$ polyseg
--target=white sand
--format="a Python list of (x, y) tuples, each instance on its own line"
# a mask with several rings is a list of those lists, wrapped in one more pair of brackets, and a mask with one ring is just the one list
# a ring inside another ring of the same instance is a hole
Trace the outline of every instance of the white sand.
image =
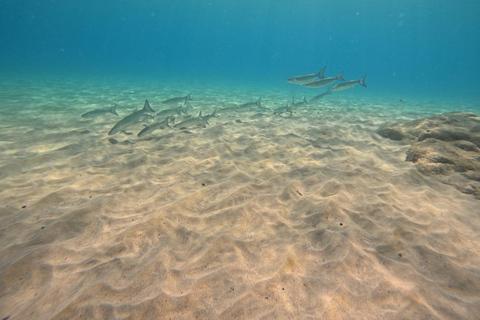
[(211, 126), (187, 131), (160, 130), (138, 139), (139, 124), (127, 130), (133, 135), (118, 134), (109, 138), (105, 133), (121, 118), (110, 115), (87, 121), (79, 119), (81, 113), (119, 103), (118, 113), (123, 117), (148, 98), (157, 112), (162, 100), (193, 91), (195, 113), (255, 100), (262, 95), (264, 107), (275, 108), (291, 99), (288, 93), (264, 89), (238, 89), (212, 88), (119, 86), (99, 83), (77, 89), (78, 83), (57, 85), (46, 83), (22, 96), (20, 89), (10, 88), (1, 101), (0, 143), (0, 318), (18, 319), (477, 319), (480, 312), (480, 201), (418, 173), (413, 164), (404, 162), (408, 146), (384, 139), (374, 133), (381, 123), (430, 115), (438, 110), (417, 111), (395, 101), (372, 101), (339, 94), (329, 96), (313, 111), (301, 110), (289, 119), (253, 112), (226, 114), (211, 120)]

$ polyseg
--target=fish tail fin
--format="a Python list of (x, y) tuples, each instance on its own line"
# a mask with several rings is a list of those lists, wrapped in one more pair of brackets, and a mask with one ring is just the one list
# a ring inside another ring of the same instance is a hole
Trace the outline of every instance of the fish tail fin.
[(305, 104), (308, 104), (308, 102), (305, 95), (303, 101)]
[(168, 116), (167, 116), (164, 121), (167, 127), (171, 128), (170, 123), (169, 125), (170, 119), (172, 117)]
[(194, 100), (191, 98), (191, 96), (192, 92), (190, 92), (185, 98), (185, 105), (187, 100), (192, 101)]
[(342, 71), (338, 76), (337, 74), (336, 80), (339, 81), (345, 81), (345, 79), (343, 77), (344, 72)]
[(358, 80), (359, 84), (365, 87), (367, 87), (365, 83), (365, 79), (367, 75), (366, 74)]
[(147, 112), (155, 112), (150, 106), (150, 105), (148, 101), (148, 99), (145, 100), (145, 101), (143, 110)]
[(261, 103), (261, 97), (254, 103), (260, 108), (262, 108)]
[(203, 111), (200, 111), (198, 117), (198, 118), (203, 119), (202, 112)]
[(332, 88), (328, 88), (325, 93), (326, 94), (332, 94), (331, 89)]
[(213, 117), (218, 117), (217, 110), (216, 108), (213, 113), (210, 115)]
[(115, 104), (110, 110), (111, 113), (117, 116), (118, 116), (118, 113), (116, 112), (117, 104)]
[(326, 67), (325, 65), (320, 71), (318, 74), (318, 78), (323, 79), (325, 78), (324, 74)]

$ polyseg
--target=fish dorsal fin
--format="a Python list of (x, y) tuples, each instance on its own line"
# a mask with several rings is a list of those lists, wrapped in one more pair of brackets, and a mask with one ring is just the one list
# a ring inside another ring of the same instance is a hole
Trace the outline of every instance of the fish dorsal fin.
[(151, 107), (148, 101), (148, 99), (145, 99), (144, 108), (142, 109), (146, 112), (155, 112)]
[(318, 78), (322, 79), (326, 78), (324, 76), (324, 71), (325, 73), (326, 66), (324, 66), (320, 71), (318, 74)]

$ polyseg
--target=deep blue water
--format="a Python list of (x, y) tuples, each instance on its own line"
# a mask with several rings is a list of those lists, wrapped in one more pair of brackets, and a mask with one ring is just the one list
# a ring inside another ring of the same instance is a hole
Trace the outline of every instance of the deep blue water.
[(327, 64), (326, 76), (333, 76), (344, 70), (346, 79), (357, 79), (366, 73), (368, 89), (357, 87), (344, 94), (379, 95), (472, 101), (478, 101), (480, 81), (480, 1), (412, 0), (340, 0), (330, 1), (308, 0), (254, 0), (231, 1), (204, 0), (166, 1), (118, 0), (36, 0), (0, 0), (0, 70), (3, 77), (36, 75), (49, 76), (171, 79), (175, 81), (194, 81), (262, 84), (292, 86), (284, 80), (292, 76), (316, 72)]

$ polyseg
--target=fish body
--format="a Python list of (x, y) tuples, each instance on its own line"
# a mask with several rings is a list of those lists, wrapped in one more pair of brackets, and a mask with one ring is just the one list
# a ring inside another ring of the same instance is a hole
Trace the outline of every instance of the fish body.
[(220, 114), (221, 114), (233, 112), (236, 110), (232, 107), (226, 107), (218, 110), (216, 111)]
[(125, 129), (132, 124), (137, 122), (140, 121), (145, 113), (154, 112), (155, 112), (150, 106), (148, 100), (145, 100), (144, 107), (140, 110), (136, 111), (120, 120), (108, 133), (108, 135), (112, 135), (124, 130)]
[(85, 118), (92, 117), (100, 115), (108, 114), (110, 113), (115, 115), (118, 116), (118, 113), (116, 112), (117, 104), (114, 105), (114, 106), (108, 109), (98, 109), (91, 111), (85, 113), (80, 116), (83, 118)]
[(236, 111), (248, 111), (252, 109), (253, 108), (258, 108), (263, 109), (262, 105), (261, 104), (261, 98), (259, 98), (256, 102), (252, 102), (243, 104), (238, 106), (233, 109)]
[(179, 128), (186, 128), (186, 127), (202, 125), (208, 124), (208, 121), (202, 116), (202, 112), (201, 111), (197, 117), (192, 117), (185, 120), (174, 125), (174, 127)]
[(331, 90), (329, 87), (325, 92), (316, 96), (310, 100), (310, 103), (313, 103), (318, 101), (324, 97), (329, 94), (331, 94)]
[(301, 85), (313, 82), (316, 78), (324, 79), (324, 74), (326, 67), (326, 66), (322, 68), (322, 70), (317, 74), (311, 74), (307, 75), (297, 76), (287, 79), (287, 82)]
[(189, 101), (193, 101), (191, 98), (192, 91), (189, 94), (184, 97), (176, 97), (169, 99), (166, 100), (161, 103), (164, 104), (176, 104), (181, 103), (186, 104), (188, 100)]
[(137, 136), (140, 137), (151, 133), (158, 129), (160, 129), (171, 128), (169, 124), (172, 120), (171, 117), (166, 117), (164, 121), (155, 123), (150, 125), (148, 125), (139, 132)]
[(318, 88), (327, 86), (332, 84), (333, 82), (338, 81), (346, 81), (342, 78), (344, 72), (341, 72), (340, 74), (335, 77), (330, 77), (322, 79), (312, 82), (306, 84), (305, 86), (311, 88)]
[(353, 87), (357, 84), (359, 84), (365, 87), (367, 87), (365, 83), (366, 74), (358, 80), (352, 80), (341, 83), (337, 85), (332, 88), (332, 91), (339, 91), (348, 89)]
[(182, 107), (180, 106), (176, 108), (174, 108), (166, 109), (159, 112), (158, 112), (156, 116), (160, 116), (162, 117), (166, 116), (181, 115), (182, 113)]
[(284, 113), (290, 113), (290, 116), (292, 116), (294, 112), (292, 108), (292, 107), (287, 104), (286, 106), (280, 107), (274, 110), (274, 114), (278, 115), (282, 115)]

